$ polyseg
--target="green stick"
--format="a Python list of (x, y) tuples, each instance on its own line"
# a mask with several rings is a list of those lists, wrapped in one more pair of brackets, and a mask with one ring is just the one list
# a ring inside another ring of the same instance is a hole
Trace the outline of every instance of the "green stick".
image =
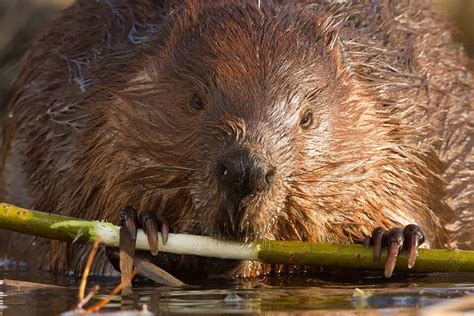
[[(209, 237), (184, 234), (170, 234), (167, 244), (163, 244), (161, 234), (159, 234), (159, 251), (185, 255), (196, 255), (226, 259), (249, 260), (256, 260), (266, 263), (290, 264), (320, 266), (338, 268), (384, 270), (385, 253), (378, 264), (372, 261), (372, 250), (366, 249), (361, 245), (345, 244), (323, 244), (306, 242), (286, 241), (258, 241), (246, 244), (236, 242), (219, 240)], [(96, 238), (100, 238), (102, 245), (110, 247), (119, 247), (119, 227), (107, 222), (82, 220), (51, 214), (24, 209), (0, 202), (0, 228), (41, 237), (69, 242), (93, 243)], [(474, 272), (474, 251), (424, 249), (420, 249), (416, 264), (412, 271), (419, 272)], [(142, 250), (149, 250), (147, 239), (142, 230), (138, 231), (136, 248)], [(408, 271), (406, 254), (402, 253), (395, 269)]]

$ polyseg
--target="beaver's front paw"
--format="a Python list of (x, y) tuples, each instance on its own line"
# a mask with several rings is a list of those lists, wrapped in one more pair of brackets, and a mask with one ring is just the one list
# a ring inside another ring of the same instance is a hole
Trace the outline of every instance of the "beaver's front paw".
[(408, 268), (412, 268), (414, 266), (417, 255), (417, 249), (425, 240), (425, 236), (420, 227), (414, 224), (406, 226), (404, 229), (398, 228), (394, 228), (387, 231), (380, 227), (374, 229), (371, 237), (367, 237), (364, 241), (364, 245), (368, 248), (372, 245), (373, 249), (373, 255), (374, 261), (378, 261), (381, 255), (382, 247), (387, 246), (387, 257), (385, 263), (385, 269), (384, 273), (387, 278), (391, 277), (400, 251), (403, 248), (407, 250)]
[(135, 209), (131, 206), (127, 206), (120, 212), (120, 226), (125, 227), (134, 241), (136, 237), (137, 228), (142, 228), (147, 236), (150, 249), (152, 255), (158, 255), (158, 231), (161, 232), (163, 239), (163, 243), (167, 243), (169, 232), (169, 224), (167, 220), (161, 216), (156, 216), (155, 214), (148, 212), (143, 212), (138, 215)]

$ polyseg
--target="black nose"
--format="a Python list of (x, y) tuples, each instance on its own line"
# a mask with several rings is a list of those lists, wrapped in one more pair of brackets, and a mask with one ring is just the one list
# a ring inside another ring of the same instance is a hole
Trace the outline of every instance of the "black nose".
[(268, 189), (274, 180), (275, 172), (275, 168), (272, 167), (257, 155), (253, 155), (247, 150), (236, 150), (225, 155), (217, 167), (217, 175), (224, 190), (232, 194), (236, 197), (242, 198), (248, 195), (262, 192)]

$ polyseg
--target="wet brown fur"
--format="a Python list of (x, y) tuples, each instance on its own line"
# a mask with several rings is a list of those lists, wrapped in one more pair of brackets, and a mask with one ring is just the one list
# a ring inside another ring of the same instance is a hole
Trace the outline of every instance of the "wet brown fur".
[[(473, 187), (472, 122), (473, 78), (465, 67), (466, 55), (454, 41), (445, 20), (424, 2), (388, 1), (361, 1), (357, 4), (328, 4), (312, 1), (285, 4), (250, 1), (187, 1), (183, 4), (147, 0), (129, 1), (95, 1), (83, 0), (60, 13), (55, 21), (39, 33), (21, 64), (21, 72), (15, 84), (4, 125), (2, 167), (4, 200), (30, 208), (89, 219), (106, 219), (117, 224), (120, 209), (130, 204), (140, 211), (156, 211), (168, 218), (174, 231), (245, 240), (263, 239), (304, 240), (323, 242), (351, 242), (368, 235), (375, 226), (393, 227), (415, 222), (423, 228), (430, 247), (473, 248)], [(277, 168), (276, 180), (268, 192), (245, 198), (236, 234), (227, 231), (214, 169), (222, 154), (236, 146), (245, 147)], [(84, 249), (39, 241), (37, 248), (30, 248), (31, 238), (11, 234), (8, 252), (34, 265), (61, 271), (81, 271)], [(253, 275), (268, 271), (268, 267), (244, 262), (234, 274)], [(297, 125), (305, 108), (312, 108), (316, 123), (305, 132)], [(196, 93), (206, 102), (203, 112), (192, 108), (189, 100)], [(95, 268), (104, 274), (111, 270), (104, 258)]]

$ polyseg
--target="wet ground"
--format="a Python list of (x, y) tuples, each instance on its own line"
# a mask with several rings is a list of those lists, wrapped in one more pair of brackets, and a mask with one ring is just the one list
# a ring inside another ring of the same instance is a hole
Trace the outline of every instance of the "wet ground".
[[(116, 296), (101, 312), (113, 312), (129, 310), (143, 310), (143, 304), (151, 312), (158, 315), (218, 314), (229, 314), (252, 315), (257, 313), (277, 315), (294, 314), (300, 315), (329, 314), (337, 315), (346, 314), (367, 314), (382, 315), (415, 314), (427, 306), (474, 293), (474, 273), (464, 274), (434, 274), (422, 276), (396, 276), (388, 281), (374, 272), (361, 275), (344, 275), (340, 273), (315, 277), (303, 276), (277, 276), (260, 280), (235, 281), (211, 280), (206, 285), (184, 289), (175, 289), (157, 286), (143, 281), (134, 284), (134, 294), (126, 297)], [(79, 279), (68, 276), (55, 276), (46, 272), (33, 272), (20, 268), (2, 267), (0, 271), (0, 279), (5, 281), (0, 286), (0, 315), (53, 315), (63, 313), (74, 309), (77, 303)], [(118, 278), (90, 278), (88, 287), (99, 283), (102, 287), (89, 305), (96, 303), (118, 283)], [(46, 284), (53, 286), (41, 286), (36, 283), (17, 283), (10, 280), (24, 280)]]

